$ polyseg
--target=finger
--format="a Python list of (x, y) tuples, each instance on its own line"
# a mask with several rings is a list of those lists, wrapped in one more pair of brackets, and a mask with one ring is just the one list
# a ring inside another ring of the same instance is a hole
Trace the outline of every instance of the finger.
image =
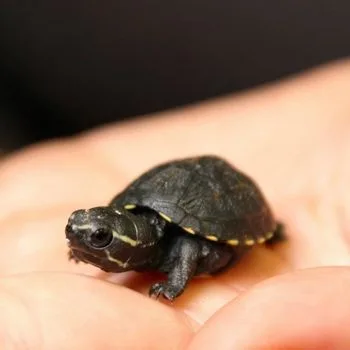
[(350, 336), (347, 328), (350, 321), (349, 303), (348, 296), (350, 292), (350, 268), (323, 268), (306, 270), (265, 281), (223, 308), (209, 320), (192, 341), (189, 350), (206, 349), (211, 349), (214, 343), (216, 348), (223, 350), (228, 349), (246, 350), (251, 349), (267, 350), (282, 349), (315, 349), (319, 350), (334, 349), (350, 349)]
[(183, 349), (192, 333), (190, 325), (185, 318), (175, 311), (159, 303), (156, 303), (126, 289), (86, 277), (63, 274), (42, 274), (19, 275), (0, 280), (0, 303), (2, 312), (0, 314), (1, 329), (0, 348), (5, 349), (13, 348), (65, 350), (63, 349)]

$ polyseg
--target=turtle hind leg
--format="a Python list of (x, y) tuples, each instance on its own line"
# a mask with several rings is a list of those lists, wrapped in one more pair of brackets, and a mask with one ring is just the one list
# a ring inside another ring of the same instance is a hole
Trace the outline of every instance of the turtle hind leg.
[(275, 229), (273, 237), (266, 241), (265, 244), (269, 246), (277, 244), (283, 242), (287, 240), (287, 237), (285, 233), (285, 225), (280, 222), (278, 222), (277, 225), (276, 229)]
[(222, 256), (221, 260), (222, 266), (209, 274), (215, 276), (224, 273), (237, 265), (246, 253), (250, 250), (251, 250), (251, 247), (245, 246), (238, 246), (240, 247), (236, 247), (232, 250), (231, 248), (229, 251), (225, 249), (222, 250), (221, 256)]

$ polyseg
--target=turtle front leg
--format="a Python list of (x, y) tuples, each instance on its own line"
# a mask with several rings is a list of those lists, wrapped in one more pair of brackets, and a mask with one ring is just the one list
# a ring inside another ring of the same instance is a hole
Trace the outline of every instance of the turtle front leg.
[(149, 292), (149, 296), (158, 298), (161, 295), (168, 300), (172, 301), (183, 293), (188, 283), (195, 274), (198, 265), (198, 261), (201, 255), (201, 245), (195, 240), (183, 237), (177, 237), (169, 253), (168, 257), (164, 263), (165, 269), (169, 269), (168, 278), (166, 281), (153, 284)]

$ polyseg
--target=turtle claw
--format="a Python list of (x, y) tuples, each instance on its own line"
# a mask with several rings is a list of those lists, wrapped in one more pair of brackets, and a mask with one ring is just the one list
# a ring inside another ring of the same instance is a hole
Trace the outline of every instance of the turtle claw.
[(162, 291), (163, 287), (163, 283), (156, 283), (152, 285), (149, 291), (149, 296), (154, 298), (157, 299), (158, 299)]
[(180, 294), (174, 287), (170, 285), (166, 282), (159, 282), (152, 285), (149, 292), (150, 297), (155, 297), (153, 298), (157, 299), (161, 296), (170, 301), (174, 301), (174, 299)]

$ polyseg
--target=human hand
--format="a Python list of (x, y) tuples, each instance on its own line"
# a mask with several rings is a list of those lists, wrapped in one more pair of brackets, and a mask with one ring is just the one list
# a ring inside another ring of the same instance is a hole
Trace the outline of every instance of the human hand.
[[(350, 102), (348, 98), (350, 64), (344, 62), (277, 85), (175, 112), (162, 113), (166, 116), (107, 127), (72, 139), (54, 141), (33, 147), (4, 159), (0, 165), (0, 242), (2, 249), (0, 259), (1, 349), (8, 349), (172, 349), (293, 349), (350, 349), (350, 337), (346, 329), (350, 319), (347, 297), (350, 291), (349, 244), (350, 200), (346, 190), (350, 172), (350, 116)], [(217, 154), (226, 158), (255, 179), (265, 194), (277, 217), (285, 223), (289, 240), (272, 248), (256, 247), (235, 267), (223, 275), (213, 278), (193, 280), (183, 295), (171, 305), (165, 301), (148, 299), (147, 291), (155, 276), (132, 273), (116, 275), (104, 273), (92, 266), (68, 262), (64, 228), (69, 214), (75, 209), (105, 204), (115, 194), (143, 171), (165, 160), (204, 153)]]

